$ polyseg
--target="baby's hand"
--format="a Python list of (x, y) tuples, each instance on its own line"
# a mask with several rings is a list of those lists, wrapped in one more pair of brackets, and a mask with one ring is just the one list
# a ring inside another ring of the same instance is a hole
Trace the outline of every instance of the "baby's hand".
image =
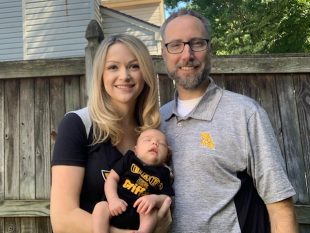
[(123, 200), (119, 198), (114, 198), (110, 200), (109, 201), (109, 210), (111, 215), (113, 216), (117, 216), (124, 212), (125, 211), (127, 207), (127, 203)]
[(152, 195), (146, 195), (141, 197), (134, 203), (133, 207), (136, 208), (137, 206), (137, 212), (140, 214), (146, 214), (150, 213), (151, 210), (156, 206), (157, 202), (157, 195), (154, 195), (150, 194)]

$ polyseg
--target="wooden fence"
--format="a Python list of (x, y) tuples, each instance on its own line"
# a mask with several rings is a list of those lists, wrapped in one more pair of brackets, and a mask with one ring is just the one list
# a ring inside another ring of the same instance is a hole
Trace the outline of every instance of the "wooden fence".
[(50, 160), (58, 125), (65, 112), (85, 105), (84, 80), (85, 65), (84, 59), (50, 60), (42, 60), (22, 62), (8, 62), (0, 63), (0, 189), (0, 233), (4, 232), (17, 233), (31, 232), (46, 233), (51, 232), (49, 217), (50, 175)]

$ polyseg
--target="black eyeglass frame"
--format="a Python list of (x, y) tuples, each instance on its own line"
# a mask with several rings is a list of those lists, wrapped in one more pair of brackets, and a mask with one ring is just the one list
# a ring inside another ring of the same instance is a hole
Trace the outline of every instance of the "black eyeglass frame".
[[(198, 52), (206, 50), (208, 48), (208, 44), (210, 41), (210, 39), (198, 38), (194, 38), (196, 39), (192, 39), (186, 42), (178, 41), (174, 41), (167, 43), (164, 44), (168, 52), (168, 53), (175, 54), (179, 54), (183, 52), (184, 50), (184, 48), (186, 44), (189, 45), (190, 49), (195, 52)], [(206, 46), (207, 47), (201, 50), (194, 50), (192, 47), (192, 45), (193, 41), (197, 41), (198, 40), (206, 41), (207, 42)], [(183, 43), (183, 47), (181, 51), (179, 52), (170, 52), (168, 48), (169, 44), (171, 44), (172, 43)]]

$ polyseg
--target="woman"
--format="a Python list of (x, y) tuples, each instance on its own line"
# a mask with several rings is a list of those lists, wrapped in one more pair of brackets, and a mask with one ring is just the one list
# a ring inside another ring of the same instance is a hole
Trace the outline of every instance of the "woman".
[[(145, 45), (137, 38), (127, 35), (117, 35), (105, 39), (99, 47), (94, 60), (94, 65), (91, 90), (87, 109), (83, 110), (89, 115), (92, 125), (90, 132), (86, 130), (82, 119), (78, 112), (67, 113), (59, 127), (57, 139), (55, 145), (52, 164), (51, 213), (51, 220), (54, 233), (92, 233), (91, 213), (96, 203), (102, 200), (104, 180), (114, 163), (124, 155), (128, 149), (133, 149), (140, 131), (149, 128), (157, 128), (160, 122), (155, 74), (151, 58)], [(167, 200), (160, 209), (158, 214), (159, 222), (156, 232), (166, 232), (171, 220), (169, 209), (171, 201)], [(110, 227), (113, 233), (130, 232)]]

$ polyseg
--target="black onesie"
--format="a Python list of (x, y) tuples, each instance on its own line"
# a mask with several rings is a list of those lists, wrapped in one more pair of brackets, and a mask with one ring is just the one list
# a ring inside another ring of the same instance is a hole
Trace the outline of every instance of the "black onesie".
[(174, 192), (172, 188), (172, 183), (170, 177), (170, 171), (167, 167), (163, 166), (150, 166), (143, 164), (141, 160), (135, 155), (133, 151), (129, 150), (124, 156), (123, 158), (118, 161), (113, 169), (120, 177), (118, 185), (118, 193), (119, 197), (127, 202), (128, 206), (125, 212), (118, 216), (113, 217), (111, 220), (111, 224), (119, 228), (126, 229), (138, 229), (139, 225), (139, 216), (136, 210), (133, 206), (134, 203), (139, 197), (150, 194), (165, 194), (169, 196), (173, 196)]

